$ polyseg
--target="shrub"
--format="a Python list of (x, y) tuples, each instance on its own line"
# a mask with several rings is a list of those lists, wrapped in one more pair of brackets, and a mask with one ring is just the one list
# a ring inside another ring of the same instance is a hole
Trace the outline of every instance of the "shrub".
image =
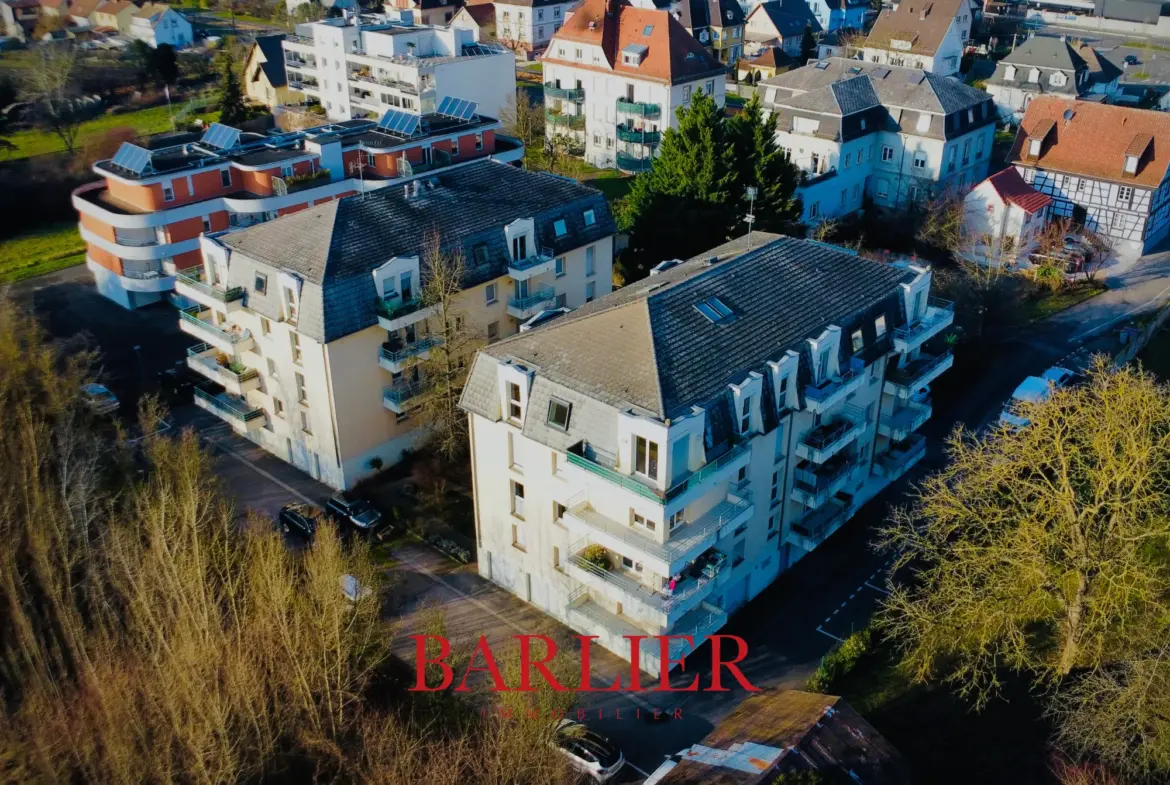
[(608, 552), (603, 546), (596, 544), (591, 544), (584, 549), (581, 554), (582, 559), (591, 564), (605, 570), (610, 569), (610, 561)]
[(384, 462), (382, 458), (378, 456), (373, 456), (368, 462), (368, 466), (374, 471), (380, 471), (384, 466)]
[(852, 671), (860, 659), (869, 649), (871, 642), (871, 633), (869, 628), (865, 628), (852, 634), (835, 648), (823, 657), (820, 666), (809, 679), (806, 686), (809, 690), (822, 693), (827, 691), (835, 681)]

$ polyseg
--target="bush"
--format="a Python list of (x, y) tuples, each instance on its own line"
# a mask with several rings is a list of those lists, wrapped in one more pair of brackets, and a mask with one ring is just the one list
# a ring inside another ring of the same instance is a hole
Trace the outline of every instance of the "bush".
[(590, 544), (582, 552), (581, 556), (586, 562), (607, 571), (611, 566), (608, 552), (603, 546), (596, 544)]
[(820, 666), (809, 679), (806, 686), (810, 691), (825, 693), (835, 681), (853, 670), (862, 656), (868, 651), (871, 643), (871, 633), (868, 627), (852, 634), (839, 645), (823, 657)]
[(384, 462), (382, 458), (378, 456), (374, 456), (368, 461), (368, 465), (372, 471), (379, 471), (384, 467)]

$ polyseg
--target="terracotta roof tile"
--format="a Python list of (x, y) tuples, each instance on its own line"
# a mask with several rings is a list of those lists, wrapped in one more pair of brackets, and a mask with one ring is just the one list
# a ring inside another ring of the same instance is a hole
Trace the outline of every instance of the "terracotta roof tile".
[(1004, 201), (1017, 206), (1031, 214), (1049, 205), (1052, 201), (1051, 197), (1036, 191), (1025, 181), (1016, 168), (1009, 167), (991, 176), (987, 181)]
[(943, 41), (946, 33), (959, 11), (966, 6), (967, 0), (905, 0), (896, 9), (882, 11), (875, 22), (866, 41), (866, 47), (881, 49), (891, 49), (890, 42), (896, 40), (911, 42), (911, 48), (897, 50), (912, 54), (933, 56)]
[[(1029, 105), (1009, 158), (1014, 163), (1099, 179), (1152, 187), (1160, 185), (1170, 165), (1170, 114), (1147, 110), (1043, 96), (1035, 99)], [(1139, 162), (1136, 175), (1124, 173), (1126, 155), (1138, 136), (1149, 136), (1152, 140), (1144, 146), (1145, 154)], [(1027, 155), (1029, 141), (1038, 137), (1045, 139), (1039, 158)], [(1070, 119), (1065, 119), (1066, 110), (1072, 113)]]

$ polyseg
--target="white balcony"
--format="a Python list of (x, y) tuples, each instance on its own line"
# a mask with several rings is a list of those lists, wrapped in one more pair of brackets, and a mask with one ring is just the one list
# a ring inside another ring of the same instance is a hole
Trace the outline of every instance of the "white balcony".
[(383, 398), (383, 404), (385, 408), (398, 414), (405, 414), (410, 407), (417, 403), (416, 398), (423, 390), (423, 381), (399, 381), (384, 389)]
[(884, 383), (883, 391), (901, 400), (907, 400), (913, 395), (928, 385), (953, 365), (953, 355), (949, 349), (937, 355), (921, 355), (909, 364), (890, 370)]
[(225, 314), (241, 309), (243, 305), (244, 287), (225, 287), (221, 285), (214, 285), (206, 281), (202, 267), (194, 267), (175, 272), (175, 292), (206, 307)]
[(198, 340), (209, 344), (230, 356), (234, 356), (238, 353), (252, 349), (255, 343), (250, 331), (233, 324), (216, 325), (212, 321), (212, 311), (197, 306), (180, 311), (180, 329)]
[(551, 286), (531, 287), (529, 294), (525, 296), (515, 296), (508, 298), (507, 313), (517, 319), (526, 319), (530, 318), (551, 305), (556, 299), (556, 292)]
[(434, 307), (423, 307), (420, 299), (416, 298), (408, 300), (404, 300), (398, 296), (388, 298), (379, 298), (376, 302), (379, 326), (390, 332), (395, 332), (408, 326), (426, 320), (436, 312)]
[(904, 441), (931, 417), (932, 411), (930, 400), (920, 402), (910, 401), (907, 406), (896, 410), (891, 415), (884, 415), (879, 419), (878, 432), (894, 441)]
[(874, 472), (890, 480), (896, 479), (904, 474), (924, 457), (926, 452), (926, 440), (921, 434), (912, 434), (907, 440), (891, 444), (888, 452), (878, 456), (874, 462)]
[(799, 521), (791, 523), (785, 536), (786, 542), (807, 551), (812, 551), (849, 519), (849, 506), (834, 499), (821, 509), (808, 514)]
[(795, 450), (797, 457), (817, 463), (825, 463), (858, 438), (864, 430), (864, 412), (853, 406), (845, 406), (842, 411), (817, 427), (806, 432), (798, 441)]
[(208, 343), (202, 343), (187, 349), (187, 366), (208, 379), (221, 385), (227, 392), (244, 397), (248, 391), (260, 388), (260, 378), (257, 370), (243, 366)]
[(508, 261), (508, 275), (514, 280), (523, 281), (555, 270), (555, 255), (552, 249), (546, 248), (540, 248), (527, 258)]
[(829, 378), (816, 385), (807, 385), (805, 391), (806, 407), (808, 411), (815, 413), (825, 413), (831, 409), (861, 387), (866, 374), (863, 366), (859, 367), (844, 369), (837, 375)]
[(399, 373), (420, 361), (429, 359), (431, 349), (442, 344), (442, 338), (435, 336), (423, 336), (413, 343), (405, 344), (398, 342), (387, 342), (381, 347), (378, 360), (380, 367), (393, 373)]
[(250, 405), (245, 399), (220, 391), (209, 390), (196, 387), (194, 399), (197, 406), (213, 414), (226, 422), (239, 432), (248, 432), (260, 429), (264, 426), (266, 419), (263, 409)]
[(894, 347), (897, 352), (906, 353), (914, 350), (952, 324), (954, 315), (954, 303), (937, 298), (930, 298), (924, 315), (912, 324), (894, 330)]
[(835, 494), (846, 486), (852, 477), (857, 465), (854, 461), (839, 455), (834, 461), (823, 465), (817, 465), (808, 461), (803, 461), (796, 467), (791, 495), (793, 499), (811, 509), (817, 509), (825, 505)]

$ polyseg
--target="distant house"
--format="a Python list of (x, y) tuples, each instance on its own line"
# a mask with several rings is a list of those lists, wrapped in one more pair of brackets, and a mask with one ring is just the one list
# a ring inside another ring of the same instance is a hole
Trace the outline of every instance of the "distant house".
[(907, 785), (911, 781), (906, 764), (896, 749), (871, 725), (840, 697), (794, 690), (763, 692), (748, 698), (700, 742), (670, 757), (645, 781), (645, 785), (770, 785), (783, 775), (814, 771), (831, 777), (831, 781), (858, 782), (867, 785)]
[(97, 6), (90, 18), (91, 23), (95, 30), (115, 32), (124, 35), (129, 35), (134, 15), (139, 11), (138, 7), (128, 0), (107, 0)]
[(245, 95), (251, 100), (272, 108), (277, 106), (296, 102), (288, 88), (284, 57), (281, 45), (285, 35), (257, 36), (243, 66)]
[(1118, 92), (1119, 69), (1088, 46), (1073, 47), (1066, 40), (1049, 37), (1032, 37), (997, 63), (994, 75), (987, 80), (985, 90), (994, 97), (1001, 116), (1013, 122), (1018, 122), (1031, 100), (1040, 95), (1054, 95), (1074, 98), (1093, 94), (1111, 96)]
[(1009, 167), (988, 178), (975, 187), (964, 199), (963, 226), (964, 235), (970, 239), (971, 248), (963, 250), (978, 263), (1005, 264), (1014, 263), (1044, 228), (1052, 198), (1033, 189), (1015, 168)]
[(167, 5), (158, 3), (146, 3), (134, 14), (129, 33), (131, 37), (143, 41), (152, 47), (156, 47), (161, 44), (168, 44), (177, 50), (190, 45), (194, 40), (194, 32), (191, 23), (181, 14), (175, 11)]
[(80, 29), (88, 29), (92, 26), (90, 18), (94, 13), (101, 0), (72, 0), (69, 4), (65, 13), (67, 22), (70, 26)]
[(56, 17), (61, 16), (68, 11), (68, 4), (67, 0), (40, 0), (40, 10), (42, 15), (49, 17)]
[(38, 0), (3, 0), (0, 4), (0, 22), (2, 22), (4, 35), (21, 40), (25, 40), (31, 36), (37, 24), (39, 4)]
[(771, 47), (780, 47), (789, 55), (797, 58), (800, 54), (802, 37), (807, 26), (816, 34), (824, 30), (803, 0), (774, 0), (756, 6), (750, 13), (745, 24), (746, 54), (754, 56)]
[(739, 60), (743, 52), (745, 15), (737, 0), (683, 0), (671, 5), (670, 11), (688, 32), (721, 63), (732, 64)]
[(737, 65), (737, 79), (744, 80), (750, 72), (756, 80), (768, 79), (797, 67), (798, 61), (779, 47), (769, 47), (754, 57), (741, 59)]
[(906, 0), (892, 10), (882, 11), (870, 32), (863, 50), (863, 59), (874, 63), (912, 67), (944, 76), (957, 75), (966, 40), (970, 37), (973, 20), (973, 14), (968, 0)]
[(397, 11), (408, 10), (414, 12), (414, 22), (418, 24), (443, 26), (451, 23), (456, 13), (462, 4), (462, 0), (391, 0), (383, 4), (384, 9), (393, 9)]
[(495, 19), (496, 15), (495, 4), (491, 2), (465, 6), (456, 13), (451, 22), (451, 26), (466, 29), (474, 30), (476, 41), (489, 40), (496, 37)]
[(826, 31), (834, 31), (844, 29), (861, 30), (864, 26), (866, 12), (870, 4), (865, 0), (809, 0), (809, 5), (815, 17)]

